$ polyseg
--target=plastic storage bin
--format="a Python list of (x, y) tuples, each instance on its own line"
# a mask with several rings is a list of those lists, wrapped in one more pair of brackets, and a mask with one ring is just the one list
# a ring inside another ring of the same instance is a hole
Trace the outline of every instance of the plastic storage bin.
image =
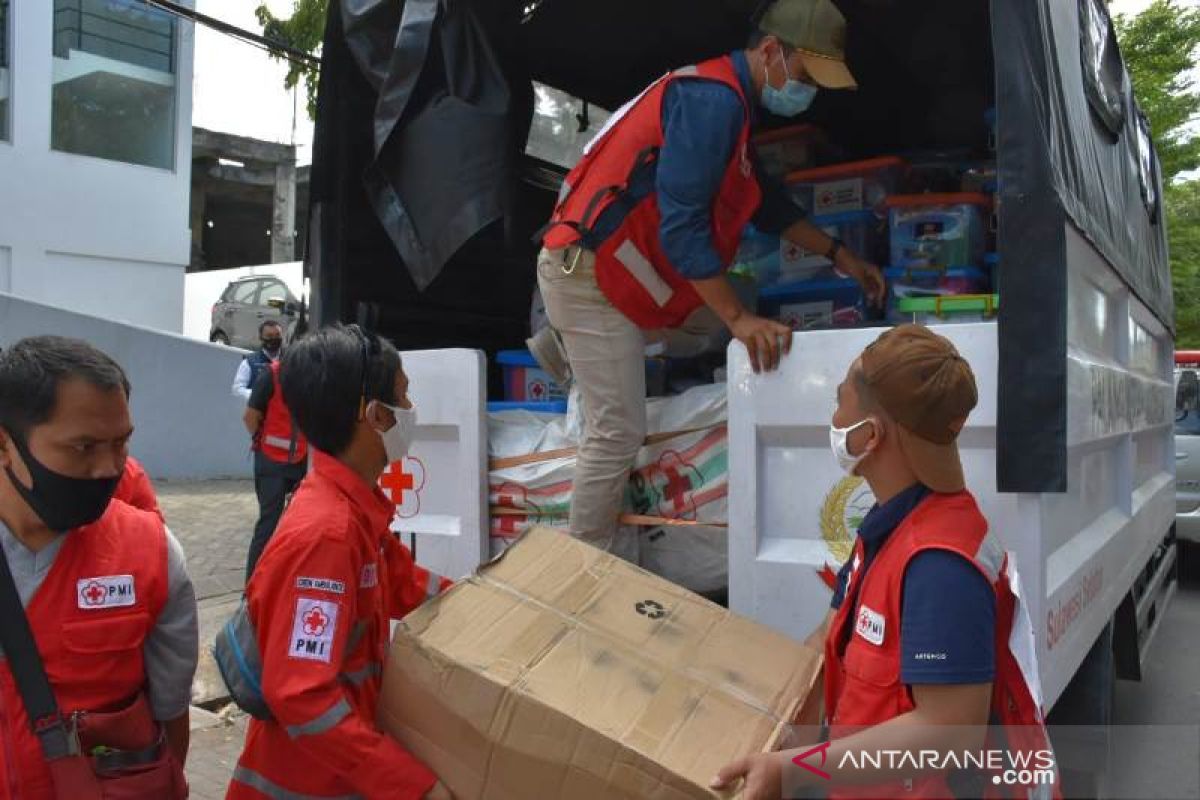
[[(763, 233), (749, 225), (738, 252), (737, 263), (743, 270), (752, 274), (760, 288), (815, 279), (830, 271), (831, 263), (824, 255), (809, 252), (780, 237)], [(850, 250), (865, 258), (872, 259), (883, 239), (885, 224), (870, 209), (831, 215), (810, 217), (809, 221), (829, 235), (840, 238)]]
[(954, 194), (900, 195), (887, 198), (892, 267), (905, 268), (931, 268), (944, 269), (954, 266), (981, 266), (986, 244), (986, 224), (991, 203), (987, 195), (959, 193)]
[(889, 268), (883, 271), (889, 289), (887, 319), (892, 322), (908, 321), (908, 317), (898, 309), (900, 301), (909, 298), (922, 298), (965, 295), (982, 295), (991, 291), (989, 277), (985, 271), (974, 268), (953, 268), (946, 270), (926, 270)]
[(566, 399), (566, 392), (553, 381), (548, 374), (541, 369), (530, 352), (524, 350), (499, 351), (495, 360), (502, 366), (505, 387), (504, 400), (511, 402), (542, 402)]
[(863, 296), (859, 285), (852, 279), (833, 278), (825, 280), (812, 280), (779, 285), (763, 289), (759, 296), (759, 313), (763, 316), (781, 321), (796, 330), (855, 325), (865, 319)]
[(991, 287), (991, 291), (998, 294), (1001, 292), (1000, 283), (1000, 271), (999, 267), (1000, 261), (998, 253), (994, 252), (985, 253), (984, 260), (985, 268), (989, 276)]
[(790, 173), (785, 180), (795, 200), (812, 216), (823, 216), (880, 207), (886, 197), (894, 193), (907, 170), (907, 163), (898, 157), (882, 157), (863, 161), (846, 163)]
[(1000, 296), (994, 294), (927, 297), (911, 297), (899, 299), (896, 303), (896, 310), (899, 316), (898, 321), (928, 324), (978, 322), (994, 320), (1000, 306)]
[(815, 125), (805, 123), (764, 132), (755, 136), (752, 142), (757, 153), (760, 165), (767, 174), (781, 180), (789, 173), (808, 168), (816, 161), (817, 153), (826, 143), (826, 137), (823, 131)]
[(987, 271), (971, 267), (941, 269), (907, 269), (891, 268), (884, 270), (885, 279), (895, 295), (901, 296), (975, 295), (988, 293), (991, 289), (989, 277)]
[(493, 401), (486, 403), (487, 413), (496, 413), (517, 410), (523, 410), (535, 413), (552, 414), (565, 414), (568, 409), (568, 402), (563, 400), (540, 402), (525, 402)]

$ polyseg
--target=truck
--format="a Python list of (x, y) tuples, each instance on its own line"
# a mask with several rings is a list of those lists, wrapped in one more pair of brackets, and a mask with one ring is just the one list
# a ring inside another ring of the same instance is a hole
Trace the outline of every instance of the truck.
[[(835, 0), (848, 22), (847, 59), (861, 87), (855, 92), (821, 92), (804, 121), (823, 128), (847, 161), (896, 154), (937, 161), (994, 151), (994, 214), (1000, 277), (999, 303), (972, 324), (945, 324), (936, 314), (924, 320), (955, 341), (975, 369), (981, 400), (960, 440), (969, 484), (1019, 569), (1040, 667), (1042, 699), (1052, 722), (1108, 725), (1115, 679), (1140, 679), (1142, 663), (1176, 585), (1173, 344), (1174, 316), (1158, 161), (1149, 124), (1137, 105), (1104, 0), (926, 0), (919, 4), (869, 0)], [(751, 0), (519, 0), (406, 0), (402, 3), (330, 2), (319, 96), (306, 267), (313, 284), (313, 322), (352, 321), (371, 326), (409, 352), (445, 347), (483, 354), (460, 374), (479, 382), (467, 395), (498, 397), (501, 378), (490, 356), (521, 344), (529, 332), (537, 230), (549, 217), (564, 176), (608, 115), (665, 71), (746, 46), (760, 4)], [(855, 356), (878, 334), (878, 321), (855, 327), (799, 332), (778, 374), (754, 375), (739, 344), (729, 348), (729, 606), (801, 640), (819, 623), (829, 605), (831, 574), (848, 555), (856, 521), (873, 502), (862, 482), (838, 474), (826, 441), (836, 385)], [(485, 459), (474, 427), (472, 458)], [(472, 514), (488, 512), (469, 491)], [(471, 541), (466, 558), (486, 551)]]

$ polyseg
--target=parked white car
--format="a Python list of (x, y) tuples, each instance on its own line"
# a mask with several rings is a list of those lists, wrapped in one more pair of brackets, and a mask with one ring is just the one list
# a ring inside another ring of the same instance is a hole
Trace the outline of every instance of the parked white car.
[(1176, 507), (1176, 534), (1178, 539), (1200, 545), (1200, 351), (1178, 351), (1175, 355), (1175, 378), (1176, 392), (1175, 415)]

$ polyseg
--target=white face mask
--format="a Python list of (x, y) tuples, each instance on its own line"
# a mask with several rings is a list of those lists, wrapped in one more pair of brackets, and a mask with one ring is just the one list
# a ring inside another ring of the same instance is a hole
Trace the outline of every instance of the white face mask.
[(849, 475), (854, 475), (857, 467), (871, 451), (867, 450), (856, 456), (851, 454), (848, 449), (848, 437), (854, 431), (868, 423), (875, 424), (874, 420), (869, 417), (859, 422), (846, 428), (839, 428), (831, 424), (830, 429), (830, 437), (831, 449), (841, 468)]
[(401, 460), (408, 455), (417, 428), (417, 418), (415, 408), (406, 409), (380, 402), (379, 404), (392, 412), (395, 418), (395, 424), (385, 431), (379, 432), (385, 448), (387, 458), (389, 463), (394, 463)]

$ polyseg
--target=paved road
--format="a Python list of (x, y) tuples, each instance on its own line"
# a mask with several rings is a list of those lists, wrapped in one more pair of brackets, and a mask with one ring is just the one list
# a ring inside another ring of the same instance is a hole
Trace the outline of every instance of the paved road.
[(159, 481), (155, 486), (168, 525), (180, 541), (187, 556), (189, 572), (197, 591), (197, 599), (202, 601), (242, 590), (245, 559), (258, 509), (251, 480), (216, 480), (195, 482)]
[(1200, 797), (1200, 568), (1200, 548), (1192, 556), (1190, 574), (1185, 577), (1149, 650), (1141, 682), (1118, 681), (1114, 709), (1114, 721), (1119, 727), (1114, 737), (1114, 766), (1110, 790), (1113, 797), (1129, 797), (1150, 799), (1193, 800)]

